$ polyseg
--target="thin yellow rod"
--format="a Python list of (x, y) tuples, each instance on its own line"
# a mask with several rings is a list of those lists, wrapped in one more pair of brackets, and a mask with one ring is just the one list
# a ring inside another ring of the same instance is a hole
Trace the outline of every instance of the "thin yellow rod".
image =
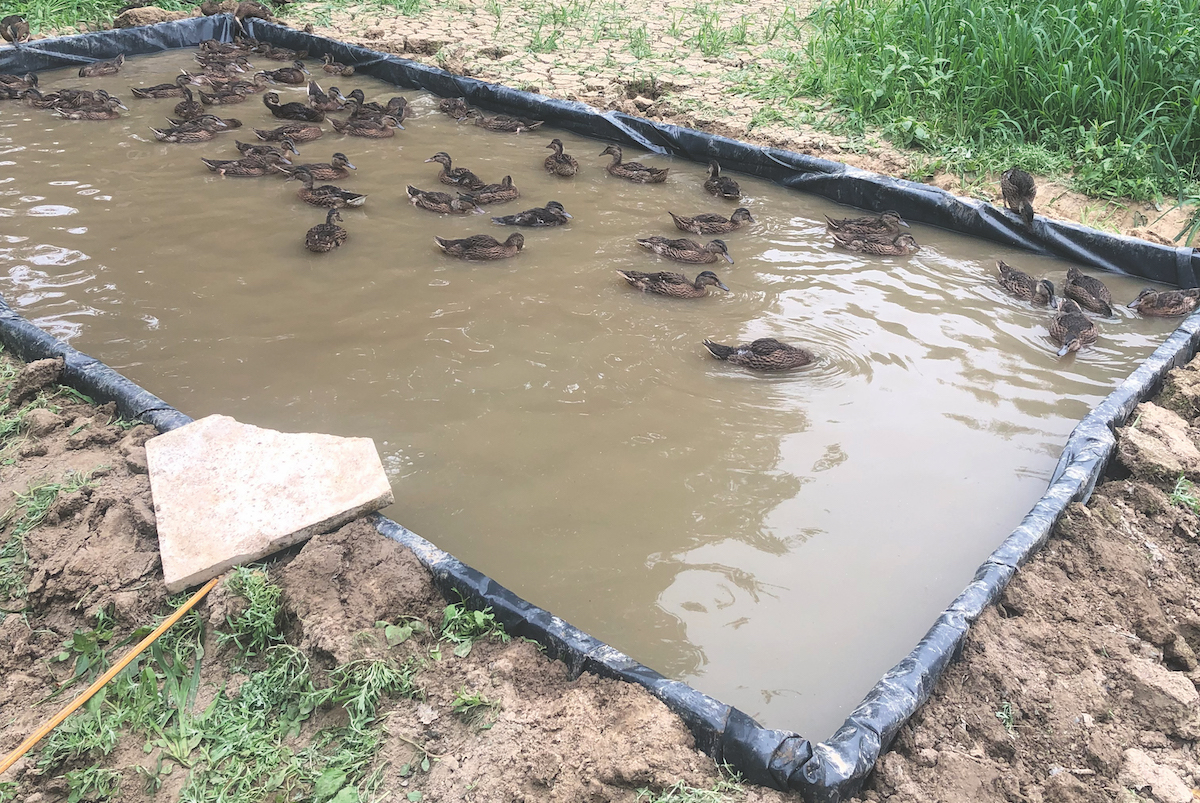
[(72, 713), (85, 703), (100, 689), (172, 626), (210, 591), (219, 582), (220, 576), (209, 581), (149, 635), (92, 684), (89, 688), (60, 711), (23, 742), (0, 763), (0, 775), (7, 770)]

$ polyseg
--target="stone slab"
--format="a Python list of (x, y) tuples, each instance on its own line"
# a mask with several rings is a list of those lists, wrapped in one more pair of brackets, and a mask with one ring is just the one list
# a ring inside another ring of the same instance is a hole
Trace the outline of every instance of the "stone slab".
[(309, 433), (284, 433), (243, 424), (228, 416), (212, 415), (147, 441), (146, 453), (166, 588), (173, 593), (203, 582), (236, 565), (261, 558), (387, 506), (394, 498), (373, 440)]

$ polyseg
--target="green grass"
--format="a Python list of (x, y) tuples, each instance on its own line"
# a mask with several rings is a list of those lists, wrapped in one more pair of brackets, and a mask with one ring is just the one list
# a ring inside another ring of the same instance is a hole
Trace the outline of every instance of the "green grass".
[(281, 613), (280, 597), (282, 592), (280, 588), (269, 581), (267, 573), (261, 569), (242, 566), (236, 568), (226, 582), (228, 588), (247, 602), (245, 609), (238, 616), (227, 617), (227, 631), (218, 633), (218, 644), (234, 643), (242, 658), (252, 658), (284, 640), (278, 627)]
[(0, 518), (0, 563), (0, 617), (5, 612), (12, 612), (10, 601), (23, 598), (26, 593), (26, 578), (27, 556), (24, 543), (26, 535), (44, 520), (51, 507), (61, 493), (72, 493), (92, 483), (90, 473), (68, 472), (60, 482), (37, 481), (24, 492), (16, 495), (17, 503)]
[(1194, 483), (1181, 474), (1178, 478), (1170, 497), (1170, 503), (1175, 506), (1186, 507), (1196, 514), (1200, 514), (1200, 497), (1198, 497)]
[[(17, 0), (5, 7), (5, 14), (22, 14), (27, 18), (34, 33), (75, 27), (78, 23), (97, 24), (112, 21), (125, 4), (124, 0)], [(180, 10), (191, 9), (195, 4), (178, 0), (156, 0), (155, 5), (168, 10)]]
[(465, 657), (470, 654), (473, 644), (479, 640), (491, 637), (506, 643), (511, 639), (496, 619), (490, 607), (480, 611), (467, 609), (464, 604), (454, 603), (444, 608), (441, 636), (442, 640), (454, 643), (453, 653), (459, 657)]
[(636, 800), (640, 803), (726, 803), (740, 799), (744, 796), (744, 790), (736, 777), (718, 780), (711, 788), (699, 788), (690, 786), (681, 781), (668, 788), (656, 791), (646, 788), (638, 789)]
[(461, 717), (465, 723), (480, 730), (490, 729), (495, 723), (501, 704), (497, 701), (490, 700), (481, 693), (468, 693), (464, 686), (456, 696), (451, 705), (453, 712)]
[(968, 150), (975, 159), (1023, 146), (1044, 151), (1046, 160), (1063, 159), (1075, 164), (1074, 187), (1093, 196), (1147, 198), (1181, 193), (1196, 182), (1200, 145), (1200, 5), (1194, 0), (1004, 0), (828, 0), (812, 14), (815, 31), (804, 54), (797, 53), (792, 65), (760, 78), (759, 84), (772, 83), (787, 97), (806, 95), (830, 98), (850, 125), (877, 125), (901, 144), (944, 150), (952, 146)]

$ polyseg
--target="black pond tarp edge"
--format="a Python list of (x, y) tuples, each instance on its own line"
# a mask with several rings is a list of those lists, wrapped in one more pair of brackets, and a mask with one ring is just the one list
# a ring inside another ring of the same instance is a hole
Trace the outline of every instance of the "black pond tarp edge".
[[(1187, 319), (1173, 335), (1073, 430), (1045, 495), (978, 571), (963, 593), (945, 610), (911, 653), (886, 673), (830, 739), (816, 745), (792, 732), (763, 728), (746, 714), (665, 677), (521, 598), (392, 521), (376, 516), (379, 532), (408, 545), (430, 569), (442, 592), (478, 607), (491, 607), (510, 632), (534, 638), (575, 672), (589, 671), (638, 683), (651, 691), (683, 718), (706, 753), (741, 770), (751, 782), (801, 792), (807, 800), (835, 803), (854, 793), (901, 726), (928, 697), (941, 673), (957, 654), (972, 622), (1000, 595), (1013, 573), (1043, 545), (1069, 502), (1087, 500), (1115, 448), (1114, 430), (1138, 403), (1156, 392), (1167, 370), (1192, 358), (1200, 341), (1200, 314)], [(849, 205), (875, 210), (894, 208), (909, 219), (1041, 253), (1184, 287), (1197, 286), (1196, 254), (1189, 248), (1173, 248), (1040, 218), (1029, 228), (1008, 212), (922, 184), (882, 176), (831, 161), (744, 143), (614, 112), (600, 113), (584, 104), (555, 100), (456, 75), (413, 62), (256, 20), (249, 23), (253, 35), (278, 45), (307, 49), (314, 55), (329, 53), (363, 73), (444, 96), (462, 96), (476, 106), (547, 121), (580, 134), (701, 160), (719, 159), (724, 166)], [(230, 39), (230, 17), (222, 16), (47, 40), (0, 50), (0, 71), (22, 72), (193, 45), (206, 38)], [(101, 401), (115, 400), (123, 415), (141, 418), (167, 431), (191, 419), (100, 363), (50, 337), (2, 305), (0, 312), (0, 341), (24, 359), (62, 355), (67, 361), (66, 382)]]

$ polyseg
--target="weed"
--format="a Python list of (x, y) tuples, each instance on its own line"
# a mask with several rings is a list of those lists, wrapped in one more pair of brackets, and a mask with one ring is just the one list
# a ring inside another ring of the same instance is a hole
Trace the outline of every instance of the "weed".
[(10, 803), (16, 799), (17, 783), (10, 781), (0, 781), (0, 803)]
[(1170, 497), (1170, 503), (1175, 506), (1187, 507), (1195, 514), (1200, 514), (1200, 499), (1197, 495), (1194, 483), (1181, 474), (1178, 478)]
[(217, 632), (218, 644), (234, 643), (243, 658), (252, 658), (284, 640), (279, 628), (281, 589), (270, 582), (265, 570), (238, 566), (226, 582), (226, 586), (234, 593), (244, 598), (248, 603), (244, 611), (233, 617), (227, 617), (228, 633)]
[(441, 630), (441, 638), (456, 645), (453, 651), (457, 657), (466, 657), (470, 653), (474, 643), (484, 638), (493, 637), (506, 644), (511, 638), (496, 619), (490, 607), (480, 611), (467, 609), (463, 603), (453, 603), (445, 608)]
[(409, 639), (412, 635), (427, 632), (429, 628), (424, 621), (417, 617), (406, 616), (400, 618), (395, 624), (384, 621), (376, 621), (376, 629), (382, 628), (384, 632), (384, 638), (389, 648), (395, 647)]
[(1013, 706), (1009, 701), (1003, 701), (999, 711), (993, 712), (1000, 721), (1010, 738), (1016, 738), (1015, 717)]
[(629, 47), (630, 53), (639, 59), (645, 59), (650, 57), (653, 52), (649, 42), (646, 25), (642, 25), (630, 31), (629, 38)]
[(636, 800), (640, 803), (726, 803), (731, 795), (741, 796), (744, 790), (736, 778), (730, 779), (720, 779), (711, 787), (704, 789), (690, 786), (681, 781), (669, 787), (656, 792), (646, 788), (638, 788)]
[(552, 28), (545, 37), (543, 34), (543, 25), (540, 21), (534, 30), (528, 46), (528, 50), (535, 53), (546, 53), (553, 52), (558, 50), (558, 45), (561, 34), (556, 28)]
[(117, 771), (95, 767), (69, 771), (65, 775), (68, 791), (67, 803), (80, 803), (80, 801), (104, 801), (114, 799), (118, 792), (122, 775)]
[(480, 730), (490, 729), (494, 725), (501, 704), (497, 701), (490, 700), (481, 693), (468, 693), (464, 686), (456, 696), (451, 705), (453, 711), (462, 718), (465, 723)]

